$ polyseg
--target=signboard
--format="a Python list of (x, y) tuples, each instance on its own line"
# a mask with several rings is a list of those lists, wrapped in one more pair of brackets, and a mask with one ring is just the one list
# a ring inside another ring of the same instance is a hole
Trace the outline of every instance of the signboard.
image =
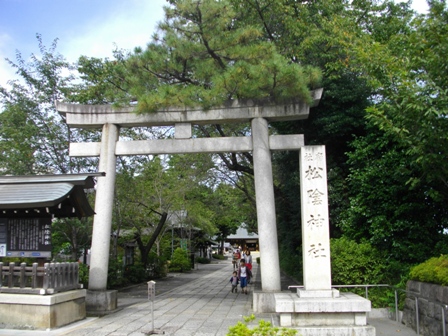
[(13, 257), (35, 257), (44, 258), (51, 257), (51, 218), (0, 218), (0, 256)]

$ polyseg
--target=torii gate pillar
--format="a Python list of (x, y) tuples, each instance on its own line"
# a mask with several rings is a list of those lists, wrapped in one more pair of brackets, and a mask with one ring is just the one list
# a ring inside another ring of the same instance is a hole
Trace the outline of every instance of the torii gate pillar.
[(268, 122), (262, 118), (254, 118), (251, 123), (252, 130), (254, 173), (256, 201), (257, 218), (259, 237), (259, 243), (261, 255), (260, 260), (262, 284), (263, 291), (268, 292), (281, 291), (279, 257), (276, 221), (275, 202), (273, 184), (271, 153), (269, 145)]
[(91, 249), (90, 269), (88, 290), (105, 290), (107, 287), (107, 280), (110, 244), (112, 216), (116, 170), (116, 164), (115, 145), (118, 140), (119, 129), (116, 125), (108, 123), (103, 126), (99, 166), (99, 171), (106, 173), (106, 176), (98, 178), (95, 203), (95, 210)]

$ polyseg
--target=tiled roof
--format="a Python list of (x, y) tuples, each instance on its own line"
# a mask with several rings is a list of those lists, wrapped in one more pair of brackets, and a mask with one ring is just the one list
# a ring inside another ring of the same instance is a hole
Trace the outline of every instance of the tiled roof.
[(56, 217), (83, 217), (92, 216), (94, 212), (89, 203), (85, 194), (84, 189), (89, 189), (93, 188), (95, 183), (93, 179), (94, 176), (102, 176), (105, 174), (62, 174), (60, 175), (7, 176), (0, 176), (0, 217), (37, 216), (37, 217), (54, 215)]
[(254, 233), (249, 233), (245, 227), (242, 226), (238, 228), (236, 233), (231, 235), (227, 236), (227, 239), (258, 239), (258, 234)]

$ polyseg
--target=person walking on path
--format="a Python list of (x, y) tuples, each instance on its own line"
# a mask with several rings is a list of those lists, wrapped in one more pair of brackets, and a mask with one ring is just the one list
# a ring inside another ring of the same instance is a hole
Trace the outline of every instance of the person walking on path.
[(248, 294), (247, 287), (247, 280), (249, 276), (250, 278), (251, 272), (247, 267), (244, 259), (241, 259), (239, 268), (238, 269), (238, 280), (239, 278), (242, 293)]
[(237, 273), (238, 272), (234, 271), (232, 277), (230, 278), (230, 282), (232, 286), (231, 292), (233, 293), (235, 291), (236, 294), (237, 292), (237, 287), (239, 282), (238, 278)]
[[(247, 268), (248, 268), (251, 274), (252, 271), (252, 256), (250, 250), (246, 250), (248, 251), (245, 254), (245, 263)], [(251, 276), (249, 276), (248, 279), (248, 284), (250, 284), (251, 280)]]
[(233, 254), (233, 256), (232, 261), (234, 270), (237, 270), (238, 268), (238, 262), (241, 257), (239, 250), (237, 248)]

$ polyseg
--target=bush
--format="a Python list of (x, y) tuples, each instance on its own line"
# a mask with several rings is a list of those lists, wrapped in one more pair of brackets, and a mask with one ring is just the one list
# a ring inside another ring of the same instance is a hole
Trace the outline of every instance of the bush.
[(448, 286), (448, 255), (442, 255), (439, 257), (435, 257), (431, 258), (425, 262), (416, 266), (411, 269), (410, 274), (410, 279), (412, 280), (431, 283), (440, 285), (444, 286)]
[(226, 259), (224, 255), (218, 254), (212, 254), (212, 258), (220, 260), (222, 260)]
[(86, 264), (80, 263), (79, 266), (79, 281), (83, 286), (83, 288), (87, 288), (88, 287), (89, 277), (89, 266)]
[(182, 272), (186, 271), (191, 270), (191, 265), (186, 251), (180, 248), (176, 248), (173, 253), (173, 254), (170, 265), (169, 266), (170, 271), (178, 271)]
[(163, 256), (158, 256), (155, 254), (153, 254), (149, 256), (148, 263), (146, 271), (146, 274), (148, 278), (162, 278), (167, 276), (168, 270), (168, 264), (166, 258)]
[(137, 284), (137, 283), (141, 283), (148, 280), (148, 276), (147, 275), (146, 270), (142, 264), (140, 263), (134, 263), (136, 264), (126, 266), (124, 272), (124, 278), (126, 279), (126, 283)]
[(249, 317), (244, 317), (245, 323), (239, 322), (236, 325), (229, 328), (229, 333), (227, 333), (227, 336), (288, 336), (292, 336), (297, 334), (297, 330), (284, 328), (274, 327), (270, 323), (263, 320), (259, 320), (259, 325), (253, 329), (249, 329), (247, 323), (255, 319), (254, 314)]
[(196, 262), (202, 264), (208, 264), (210, 263), (210, 259), (209, 258), (201, 257), (196, 257)]
[[(356, 285), (379, 284), (390, 284), (391, 278), (389, 270), (389, 265), (384, 261), (387, 260), (383, 254), (366, 242), (359, 243), (343, 237), (338, 239), (331, 239), (331, 253), (332, 281), (333, 285)], [(368, 290), (370, 299), (373, 307), (386, 307), (393, 304), (393, 299), (390, 303), (390, 293), (393, 289), (381, 287), (375, 287)], [(365, 288), (350, 288), (346, 290), (357, 294), (365, 297)]]
[(360, 243), (356, 242), (343, 237), (338, 239), (331, 239), (331, 259), (333, 284), (343, 285), (354, 284), (376, 284), (388, 282), (388, 267), (384, 260), (386, 257), (373, 247), (368, 242)]
[(3, 262), (4, 265), (10, 265), (8, 264), (14, 262), (16, 266), (18, 266), (22, 263), (26, 263), (28, 267), (29, 266), (30, 266), (37, 261), (36, 260), (35, 258), (14, 257), (2, 257), (0, 261)]
[(108, 272), (107, 287), (108, 289), (112, 289), (116, 288), (121, 287), (127, 284), (126, 280), (123, 275), (123, 270), (122, 261), (117, 259), (118, 260), (110, 259), (109, 262)]

